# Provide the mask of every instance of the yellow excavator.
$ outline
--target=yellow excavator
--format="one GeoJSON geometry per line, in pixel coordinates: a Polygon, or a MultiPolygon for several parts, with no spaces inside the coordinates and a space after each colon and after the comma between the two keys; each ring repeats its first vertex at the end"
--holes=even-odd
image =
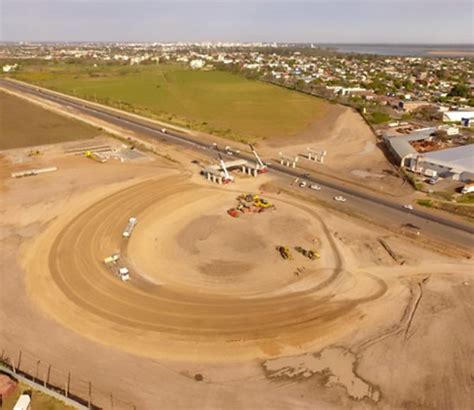
{"type": "Polygon", "coordinates": [[[296,249],[295,250],[311,260],[315,260],[320,258],[320,256],[319,252],[316,251],[311,249],[308,250],[303,248],[299,246],[298,246],[294,248],[296,249]]]}
{"type": "Polygon", "coordinates": [[[280,254],[281,257],[286,260],[288,259],[292,259],[291,253],[288,247],[286,246],[277,246],[276,249],[280,254]]]}

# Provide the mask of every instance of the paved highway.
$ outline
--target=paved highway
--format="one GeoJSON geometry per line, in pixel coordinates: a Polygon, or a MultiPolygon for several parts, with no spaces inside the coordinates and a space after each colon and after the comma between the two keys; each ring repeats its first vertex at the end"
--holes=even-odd
{"type": "MultiPolygon", "coordinates": [[[[302,178],[307,182],[316,183],[322,186],[324,193],[311,191],[311,194],[323,196],[328,199],[328,194],[333,195],[342,194],[348,199],[347,203],[339,205],[355,209],[372,218],[392,226],[399,226],[406,223],[410,223],[421,228],[423,233],[436,237],[441,240],[470,247],[472,243],[474,227],[468,223],[452,220],[420,209],[406,210],[399,203],[345,183],[313,174],[302,178]]],[[[52,92],[22,83],[0,80],[0,86],[51,101],[129,130],[155,138],[161,141],[179,145],[198,150],[210,156],[215,157],[214,146],[194,139],[189,136],[172,131],[162,132],[158,125],[145,119],[140,120],[125,113],[119,114],[115,111],[61,94],[52,92]]],[[[303,171],[286,167],[273,163],[268,167],[274,174],[288,178],[302,177],[303,171]]],[[[240,152],[233,155],[238,158],[254,161],[254,157],[250,154],[240,152]]]]}

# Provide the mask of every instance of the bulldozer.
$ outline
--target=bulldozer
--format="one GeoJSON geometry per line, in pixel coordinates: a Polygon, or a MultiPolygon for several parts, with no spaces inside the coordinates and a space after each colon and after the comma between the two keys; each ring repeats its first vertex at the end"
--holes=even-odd
{"type": "Polygon", "coordinates": [[[39,150],[31,150],[30,152],[29,150],[28,156],[31,157],[35,157],[42,156],[43,154],[43,152],[39,150]]]}
{"type": "Polygon", "coordinates": [[[311,249],[305,249],[299,246],[298,246],[294,248],[296,249],[295,250],[311,260],[315,260],[320,258],[320,254],[316,251],[311,249]]]}
{"type": "Polygon", "coordinates": [[[276,249],[280,254],[281,257],[286,260],[292,258],[291,255],[291,253],[288,247],[286,246],[277,246],[276,249]]]}

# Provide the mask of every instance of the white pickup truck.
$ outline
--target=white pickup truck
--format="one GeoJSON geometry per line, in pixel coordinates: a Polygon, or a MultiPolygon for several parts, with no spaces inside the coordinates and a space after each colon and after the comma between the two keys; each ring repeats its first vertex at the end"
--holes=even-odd
{"type": "Polygon", "coordinates": [[[137,219],[133,217],[132,216],[129,220],[127,225],[122,235],[124,238],[128,238],[130,237],[133,230],[137,223],[137,219]]]}
{"type": "Polygon", "coordinates": [[[120,277],[122,281],[128,281],[130,278],[129,272],[128,268],[124,267],[120,268],[119,268],[117,272],[120,277]]]}

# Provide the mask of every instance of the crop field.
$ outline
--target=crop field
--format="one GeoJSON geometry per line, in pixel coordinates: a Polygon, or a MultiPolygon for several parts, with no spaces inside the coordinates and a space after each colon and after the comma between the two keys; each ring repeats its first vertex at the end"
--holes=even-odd
{"type": "Polygon", "coordinates": [[[317,120],[323,117],[327,109],[328,103],[319,99],[256,81],[252,81],[231,73],[216,71],[193,71],[181,66],[169,65],[131,67],[127,66],[100,66],[47,65],[26,67],[14,76],[18,79],[90,100],[99,102],[186,127],[211,133],[232,139],[249,141],[274,137],[296,136],[317,120]]]}
{"type": "Polygon", "coordinates": [[[92,138],[96,136],[99,132],[93,127],[72,119],[67,118],[42,108],[32,103],[6,93],[0,91],[0,150],[17,148],[92,138]]]}

